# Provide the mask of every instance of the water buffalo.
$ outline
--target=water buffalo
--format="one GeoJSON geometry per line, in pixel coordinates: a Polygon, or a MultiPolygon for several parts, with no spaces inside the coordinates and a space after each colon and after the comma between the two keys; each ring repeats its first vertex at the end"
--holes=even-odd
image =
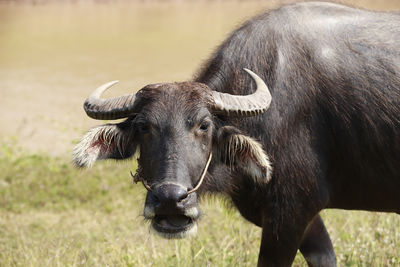
{"type": "Polygon", "coordinates": [[[329,236],[318,214],[324,208],[354,209],[400,213],[400,54],[400,13],[376,12],[352,8],[334,3],[310,2],[289,5],[262,14],[246,22],[224,41],[191,82],[150,84],[134,94],[108,99],[100,98],[101,93],[114,83],[108,83],[98,88],[85,102],[84,109],[91,118],[103,120],[126,118],[124,122],[96,127],[89,131],[75,149],[74,161],[79,166],[88,166],[100,159],[122,159],[131,157],[139,147],[139,167],[134,179],[143,183],[148,190],[144,212],[157,232],[168,238],[184,237],[196,230],[196,221],[200,214],[197,203],[198,196],[203,192],[221,192],[228,195],[245,219],[263,228],[258,265],[263,266],[290,266],[299,248],[310,266],[336,266],[336,259],[329,236]]]}

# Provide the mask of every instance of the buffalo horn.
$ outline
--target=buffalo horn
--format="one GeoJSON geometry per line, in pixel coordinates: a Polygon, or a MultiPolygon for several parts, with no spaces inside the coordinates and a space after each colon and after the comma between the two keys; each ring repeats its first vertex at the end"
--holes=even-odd
{"type": "Polygon", "coordinates": [[[255,82],[257,87],[256,91],[252,94],[248,95],[232,95],[227,93],[223,93],[215,91],[212,91],[211,107],[214,113],[223,114],[229,116],[252,116],[260,114],[267,110],[271,102],[272,97],[269,90],[267,86],[261,78],[249,69],[243,68],[252,78],[255,82]]]}
{"type": "Polygon", "coordinates": [[[84,103],[84,109],[88,116],[94,119],[103,120],[110,120],[124,118],[128,117],[134,113],[135,105],[134,106],[136,94],[123,95],[123,96],[106,99],[100,98],[101,94],[106,90],[117,83],[119,81],[113,81],[108,83],[104,84],[99,87],[88,97],[84,103]]]}

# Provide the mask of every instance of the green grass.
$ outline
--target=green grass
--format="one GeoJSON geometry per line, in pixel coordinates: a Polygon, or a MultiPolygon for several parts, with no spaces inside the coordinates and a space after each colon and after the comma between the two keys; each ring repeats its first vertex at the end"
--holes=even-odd
{"type": "MultiPolygon", "coordinates": [[[[14,144],[5,143],[1,146],[0,162],[0,266],[254,266],[257,260],[260,237],[260,229],[244,221],[236,211],[226,208],[223,201],[219,199],[205,199],[201,205],[205,214],[200,222],[198,236],[183,240],[165,240],[149,232],[149,224],[141,217],[145,193],[140,185],[133,185],[127,171],[135,166],[134,160],[118,163],[110,161],[97,164],[94,168],[87,170],[80,170],[73,167],[68,158],[54,158],[43,155],[26,154],[14,144]]],[[[348,212],[333,210],[322,213],[335,246],[339,266],[399,266],[400,232],[399,217],[395,215],[360,212],[348,212]]],[[[293,266],[306,266],[303,257],[299,253],[293,266]]]]}

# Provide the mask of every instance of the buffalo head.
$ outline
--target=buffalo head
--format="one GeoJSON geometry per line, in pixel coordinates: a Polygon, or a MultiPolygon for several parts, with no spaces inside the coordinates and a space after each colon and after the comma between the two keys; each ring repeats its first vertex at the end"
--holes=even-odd
{"type": "Polygon", "coordinates": [[[151,84],[134,94],[108,99],[99,98],[103,91],[117,82],[112,82],[104,85],[95,90],[85,102],[84,109],[91,118],[105,120],[127,118],[123,123],[109,124],[94,128],[87,133],[76,147],[74,153],[74,161],[79,167],[89,166],[99,159],[123,159],[132,156],[139,149],[138,169],[134,179],[142,182],[148,190],[144,212],[144,216],[152,221],[152,228],[167,238],[183,237],[196,231],[196,221],[200,215],[197,203],[197,189],[201,186],[209,165],[224,164],[254,179],[267,182],[271,175],[270,163],[260,143],[250,137],[244,135],[236,128],[216,122],[215,115],[220,114],[224,116],[250,116],[262,113],[269,107],[271,96],[265,83],[253,72],[247,70],[258,87],[253,94],[244,96],[232,95],[213,91],[205,84],[194,82],[151,84]]]}

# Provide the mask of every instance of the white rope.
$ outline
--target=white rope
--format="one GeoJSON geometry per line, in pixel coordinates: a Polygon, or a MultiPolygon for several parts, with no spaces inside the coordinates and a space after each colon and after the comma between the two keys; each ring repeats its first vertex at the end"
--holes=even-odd
{"type": "Polygon", "coordinates": [[[212,158],[212,154],[211,151],[207,162],[204,169],[201,177],[198,183],[195,188],[194,188],[187,193],[188,195],[194,192],[199,189],[199,188],[203,181],[208,169],[210,163],[212,158]]]}
{"type": "MultiPolygon", "coordinates": [[[[209,157],[202,174],[197,185],[191,190],[188,191],[187,194],[188,195],[198,190],[201,185],[202,184],[212,158],[212,154],[211,151],[209,157]]],[[[148,185],[145,180],[140,177],[137,175],[133,175],[131,171],[130,172],[130,173],[136,184],[139,181],[141,181],[143,185],[147,190],[151,192],[152,190],[151,186],[148,185]]]]}

